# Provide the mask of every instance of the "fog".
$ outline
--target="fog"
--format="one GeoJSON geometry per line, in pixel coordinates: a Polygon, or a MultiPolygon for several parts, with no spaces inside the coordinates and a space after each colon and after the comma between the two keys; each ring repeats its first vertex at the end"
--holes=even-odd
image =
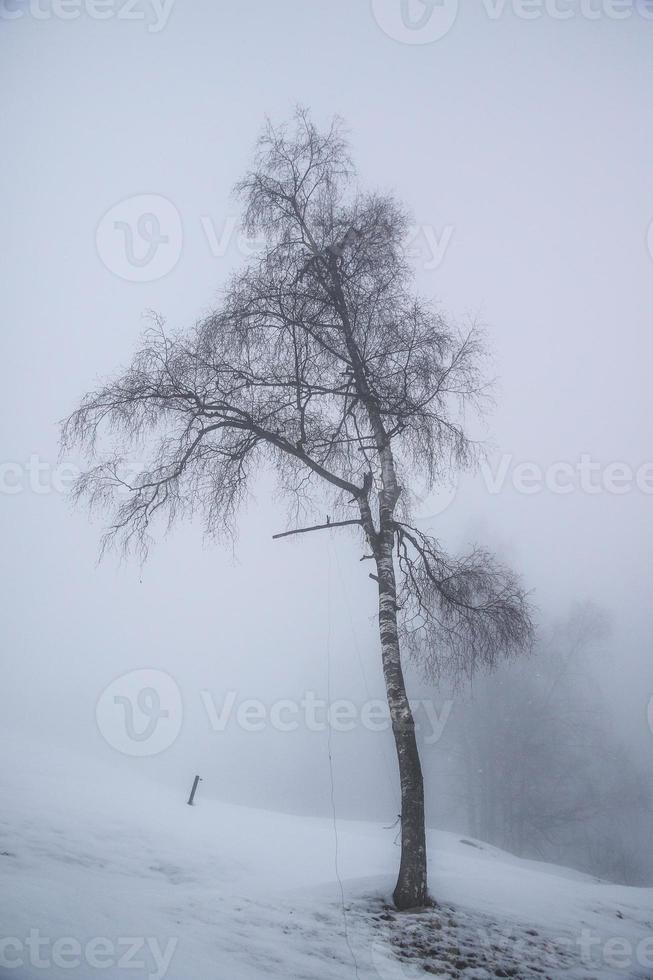
{"type": "MultiPolygon", "coordinates": [[[[359,722],[365,704],[385,696],[378,643],[377,596],[357,538],[346,530],[272,540],[293,523],[269,473],[259,473],[232,546],[205,539],[200,522],[184,521],[157,539],[144,565],[111,552],[98,564],[103,518],[72,507],[67,488],[80,458],[58,456],[59,423],[93,384],[129,362],[150,309],[174,328],[190,325],[215,305],[230,273],[247,259],[251,246],[238,234],[232,187],[248,166],[264,117],[281,122],[301,102],[322,126],[337,112],[346,122],[363,186],[393,190],[413,213],[416,284],[456,322],[482,322],[493,353],[494,406],[478,426],[488,460],[418,506],[418,519],[452,550],[479,539],[519,571],[534,600],[539,631],[544,636],[580,603],[593,602],[611,629],[584,654],[584,691],[600,691],[592,709],[628,757],[644,790],[650,784],[651,732],[646,714],[653,687],[650,650],[653,465],[650,439],[653,271],[653,133],[648,102],[653,21],[644,15],[524,19],[510,6],[493,18],[482,4],[464,6],[447,35],[429,44],[401,43],[378,23],[383,4],[261,2],[247,5],[175,0],[164,26],[147,4],[145,20],[118,16],[37,17],[27,3],[5,4],[0,26],[4,83],[2,185],[4,229],[2,367],[2,629],[4,665],[0,697],[0,729],[7,735],[80,753],[89,769],[104,761],[177,788],[184,798],[196,772],[202,775],[200,796],[298,814],[331,814],[328,726],[306,724],[306,706],[284,712],[299,723],[286,732],[268,714],[281,700],[346,699],[357,713],[352,730],[332,732],[335,799],[338,816],[395,822],[399,805],[392,733],[359,722]],[[143,669],[167,672],[181,694],[184,721],[169,747],[133,758],[110,745],[95,712],[102,694],[116,678],[143,669]],[[171,203],[169,265],[153,279],[142,266],[129,281],[119,252],[102,238],[113,206],[143,195],[158,195],[171,203]],[[251,725],[238,706],[260,701],[263,723],[251,725]]],[[[462,805],[446,806],[448,748],[469,689],[432,684],[410,668],[410,693],[435,705],[437,723],[423,752],[429,823],[470,832],[462,805]]],[[[641,855],[647,884],[653,883],[653,854],[641,855]]],[[[129,202],[116,216],[128,221],[136,214],[129,202]]],[[[565,859],[585,866],[572,847],[565,859]]]]}

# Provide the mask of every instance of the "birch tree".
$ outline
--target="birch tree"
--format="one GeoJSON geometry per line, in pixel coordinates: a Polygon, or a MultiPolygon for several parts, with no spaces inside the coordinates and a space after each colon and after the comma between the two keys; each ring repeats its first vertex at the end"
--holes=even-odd
{"type": "Polygon", "coordinates": [[[266,126],[258,142],[252,168],[237,185],[246,233],[261,242],[260,252],[227,285],[218,308],[185,332],[170,333],[159,318],[145,334],[129,368],[87,395],[63,426],[63,446],[82,446],[89,452],[89,466],[77,483],[75,495],[113,513],[105,541],[146,550],[159,515],[202,514],[208,534],[234,532],[239,506],[257,469],[275,470],[281,488],[300,513],[306,505],[328,506],[329,521],[284,533],[342,527],[358,534],[377,590],[380,647],[401,783],[401,862],[394,898],[398,909],[421,908],[428,901],[423,779],[402,661],[402,645],[435,671],[450,666],[467,671],[523,649],[531,633],[527,602],[516,576],[481,548],[452,559],[436,541],[410,524],[415,487],[434,488],[453,466],[470,464],[475,450],[463,427],[464,407],[478,405],[484,394],[481,336],[473,329],[461,334],[430,304],[414,294],[406,249],[409,221],[404,208],[390,195],[360,190],[339,120],[321,132],[305,110],[298,110],[290,126],[266,126]],[[136,445],[145,460],[136,476],[129,476],[131,453],[136,445]]]}

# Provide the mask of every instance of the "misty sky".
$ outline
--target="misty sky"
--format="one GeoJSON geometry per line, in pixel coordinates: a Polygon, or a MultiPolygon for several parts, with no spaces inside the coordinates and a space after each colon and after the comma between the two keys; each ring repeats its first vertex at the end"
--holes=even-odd
{"type": "MultiPolygon", "coordinates": [[[[556,614],[577,598],[595,599],[612,616],[617,667],[613,698],[647,747],[646,705],[653,688],[650,648],[653,469],[651,361],[653,259],[646,240],[653,217],[652,18],[588,16],[520,18],[510,4],[494,18],[482,3],[466,3],[448,33],[429,44],[408,43],[388,34],[390,3],[177,0],[171,7],[141,5],[146,19],[121,18],[119,1],[101,21],[81,3],[75,20],[34,14],[50,6],[0,1],[12,16],[0,18],[3,153],[0,160],[4,232],[1,421],[2,644],[5,662],[0,704],[1,727],[72,742],[92,756],[114,758],[95,725],[95,705],[105,685],[123,672],[147,666],[170,672],[183,692],[184,729],[172,749],[140,764],[159,777],[187,783],[195,771],[205,771],[210,794],[273,806],[320,811],[327,794],[324,737],[210,731],[199,692],[271,700],[325,691],[325,650],[331,645],[334,695],[359,699],[383,693],[373,615],[377,594],[353,537],[311,535],[292,542],[272,542],[271,535],[286,528],[286,514],[264,474],[242,518],[235,554],[202,539],[201,526],[181,525],[157,545],[144,569],[111,556],[96,567],[101,520],[91,523],[61,493],[57,425],[95,381],[128,362],[150,308],[181,328],[212,308],[230,271],[245,259],[231,187],[247,166],[265,114],[281,121],[301,102],[324,124],[336,112],[346,119],[363,185],[394,190],[414,215],[417,286],[461,324],[473,318],[485,324],[494,355],[497,406],[485,423],[491,471],[463,476],[454,492],[423,504],[421,518],[452,549],[472,539],[491,544],[520,569],[543,615],[556,614]],[[128,281],[109,267],[121,257],[105,240],[107,211],[142,194],[166,199],[174,267],[152,281],[128,281]],[[592,464],[592,493],[577,480],[567,494],[534,484],[537,492],[520,492],[518,464],[576,466],[584,457],[592,464]],[[487,475],[497,475],[503,458],[505,481],[492,493],[487,475]]],[[[339,788],[357,813],[366,788],[379,782],[387,740],[366,736],[354,755],[340,749],[339,788]]],[[[380,811],[393,813],[391,779],[378,788],[380,811]]]]}

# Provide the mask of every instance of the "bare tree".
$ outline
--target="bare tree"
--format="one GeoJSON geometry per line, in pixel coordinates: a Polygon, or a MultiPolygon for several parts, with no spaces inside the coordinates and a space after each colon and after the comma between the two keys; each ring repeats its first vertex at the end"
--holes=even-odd
{"type": "Polygon", "coordinates": [[[503,665],[493,676],[480,679],[469,698],[458,702],[448,733],[450,737],[445,749],[451,783],[447,798],[460,799],[466,811],[469,833],[518,855],[572,865],[629,884],[641,883],[646,875],[640,846],[641,828],[647,832],[651,797],[635,758],[629,756],[610,717],[610,711],[592,667],[608,653],[604,648],[609,632],[607,616],[591,603],[575,603],[564,618],[541,630],[533,658],[503,665]],[[632,858],[639,853],[639,868],[632,858]]]}
{"type": "Polygon", "coordinates": [[[63,445],[82,444],[96,462],[79,480],[75,493],[102,507],[115,504],[115,517],[107,536],[146,549],[154,517],[164,511],[171,522],[179,513],[201,510],[208,533],[235,529],[235,512],[257,467],[272,467],[298,514],[306,504],[327,504],[335,520],[285,534],[328,527],[358,527],[376,569],[382,661],[398,759],[402,799],[402,862],[394,897],[399,909],[422,907],[428,899],[422,774],[400,655],[400,636],[432,666],[492,664],[500,654],[521,650],[531,627],[525,598],[514,577],[480,550],[455,561],[409,523],[409,476],[433,487],[451,465],[469,464],[475,451],[462,426],[464,404],[477,404],[485,392],[478,362],[483,350],[476,331],[459,336],[430,305],[413,296],[405,251],[408,217],[393,197],[358,191],[340,121],[320,133],[304,110],[298,110],[293,128],[267,126],[258,144],[254,167],[236,188],[244,204],[244,228],[264,242],[259,256],[231,280],[219,308],[186,333],[170,335],[157,319],[127,371],[87,396],[63,426],[63,445]],[[134,479],[126,478],[127,452],[136,446],[147,460],[134,479]],[[107,428],[118,451],[101,454],[96,441],[101,429],[107,428]]]}

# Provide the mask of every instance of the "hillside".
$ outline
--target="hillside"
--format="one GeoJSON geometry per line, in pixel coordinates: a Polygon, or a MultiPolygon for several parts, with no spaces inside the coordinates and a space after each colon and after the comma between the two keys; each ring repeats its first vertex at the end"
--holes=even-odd
{"type": "Polygon", "coordinates": [[[254,980],[277,978],[398,980],[427,974],[444,978],[529,977],[578,978],[653,977],[653,890],[615,886],[560,867],[521,860],[485,844],[432,830],[429,839],[431,887],[438,904],[431,912],[398,916],[388,906],[399,849],[393,845],[396,831],[371,824],[337,821],[338,865],[344,893],[344,913],[335,868],[334,822],[229,806],[209,798],[209,788],[202,784],[196,808],[184,805],[185,786],[177,792],[147,782],[117,762],[90,772],[75,760],[42,748],[29,756],[17,745],[8,747],[13,763],[3,778],[0,826],[4,960],[0,975],[26,980],[42,977],[167,978],[171,980],[254,980]]]}

